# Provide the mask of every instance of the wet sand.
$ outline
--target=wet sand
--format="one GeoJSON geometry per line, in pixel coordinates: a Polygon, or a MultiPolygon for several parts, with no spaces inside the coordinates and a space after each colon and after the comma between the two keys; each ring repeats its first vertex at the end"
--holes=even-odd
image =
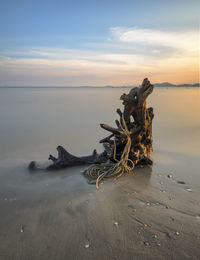
{"type": "Polygon", "coordinates": [[[196,119],[200,117],[199,100],[199,90],[160,90],[156,89],[149,103],[154,107],[155,117],[153,125],[154,150],[152,157],[154,164],[152,168],[135,168],[134,173],[115,179],[104,180],[97,191],[95,185],[89,185],[80,172],[85,167],[75,167],[54,173],[42,172],[30,174],[27,169],[28,163],[32,160],[45,161],[49,153],[55,154],[55,148],[59,143],[76,155],[87,154],[95,148],[100,150],[99,140],[107,134],[99,128],[99,122],[112,123],[116,117],[115,109],[119,107],[120,101],[116,99],[121,95],[121,90],[96,90],[69,90],[35,90],[2,92],[0,96],[0,110],[1,124],[0,143],[1,147],[0,160],[0,260],[51,260],[114,259],[118,260],[141,259],[200,259],[200,191],[199,172],[200,122],[196,119]],[[80,101],[77,109],[77,97],[80,101]],[[95,103],[95,110],[91,110],[95,103]]]}
{"type": "Polygon", "coordinates": [[[23,183],[12,181],[6,188],[6,193],[2,189],[0,202],[1,214],[0,259],[73,259],[199,259],[200,253],[200,236],[199,232],[200,222],[199,200],[200,194],[198,190],[187,191],[187,184],[178,184],[176,180],[167,177],[167,172],[152,173],[150,168],[137,168],[134,173],[115,180],[111,179],[102,182],[98,191],[94,185],[89,185],[80,173],[81,167],[75,167],[58,173],[42,173],[38,173],[24,179],[23,183]]]}

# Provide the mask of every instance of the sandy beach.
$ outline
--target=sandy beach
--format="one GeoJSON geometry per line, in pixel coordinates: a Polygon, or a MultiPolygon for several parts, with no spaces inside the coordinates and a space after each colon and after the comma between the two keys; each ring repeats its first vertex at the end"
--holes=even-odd
{"type": "MultiPolygon", "coordinates": [[[[50,260],[99,259],[200,259],[200,203],[198,135],[199,124],[195,119],[199,112],[194,109],[200,105],[188,96],[198,96],[198,90],[156,90],[150,102],[155,107],[155,121],[153,122],[154,150],[152,157],[154,164],[152,168],[144,167],[135,169],[133,174],[129,174],[118,179],[109,179],[102,182],[98,191],[94,185],[89,185],[80,172],[86,167],[74,167],[55,172],[42,172],[30,173],[26,168],[31,159],[36,159],[43,163],[48,156],[47,152],[55,152],[55,148],[62,138],[65,148],[68,141],[72,152],[77,151],[80,146],[79,153],[83,154],[95,147],[100,135],[105,136],[101,129],[95,132],[91,125],[99,126],[95,124],[104,118],[111,123],[115,109],[120,103],[114,103],[121,91],[110,90],[106,95],[99,93],[95,96],[104,97],[104,104],[109,95],[113,101],[109,115],[108,104],[100,111],[101,103],[96,102],[96,110],[89,112],[89,108],[83,105],[83,110],[80,116],[75,109],[75,97],[74,92],[55,92],[35,91],[27,90],[25,94],[18,94],[17,103],[25,95],[27,99],[26,108],[32,112],[32,118],[24,121],[25,112],[18,106],[18,119],[22,126],[18,129],[18,124],[10,118],[15,116],[16,111],[4,119],[4,130],[1,136],[1,150],[0,183],[0,260],[29,260],[46,259],[50,260]],[[87,125],[82,125],[82,135],[87,139],[75,141],[72,137],[74,126],[76,133],[80,130],[77,126],[86,111],[91,116],[87,125]],[[53,97],[58,106],[54,113],[60,116],[54,120],[63,127],[56,130],[51,128],[52,113],[50,118],[48,104],[53,97]],[[185,98],[189,102],[193,102],[194,120],[182,110],[185,98]],[[77,121],[73,123],[63,109],[68,104],[76,117],[77,121]],[[38,110],[43,111],[37,119],[37,127],[30,131],[36,121],[34,115],[38,110]],[[173,91],[179,91],[182,98],[177,105],[173,91]],[[33,98],[36,103],[36,110],[34,112],[32,104],[27,102],[33,98]],[[172,112],[176,104],[179,109],[172,112]],[[46,104],[42,98],[45,93],[46,104]],[[90,120],[93,112],[94,120],[90,120]],[[63,122],[64,114],[67,122],[63,122]],[[179,121],[175,122],[179,113],[179,121]],[[10,130],[5,132],[9,124],[10,130]],[[45,126],[46,138],[43,131],[45,126]],[[50,137],[54,130],[54,137],[50,137]],[[90,132],[86,130],[91,127],[90,132]],[[168,100],[171,100],[170,106],[168,100]]],[[[5,112],[7,106],[13,105],[10,93],[6,103],[7,94],[2,92],[1,111],[5,112]]],[[[83,98],[89,94],[83,91],[78,96],[83,98]]],[[[96,95],[92,92],[89,97],[96,95]]]]}
{"type": "Polygon", "coordinates": [[[22,188],[10,191],[5,194],[1,192],[1,241],[0,245],[1,259],[105,259],[199,259],[200,252],[199,245],[200,240],[199,229],[200,224],[199,203],[199,192],[194,190],[190,192],[186,190],[187,185],[179,184],[172,178],[167,178],[167,172],[158,172],[158,174],[152,174],[150,169],[136,169],[134,175],[128,175],[115,180],[103,181],[98,191],[94,185],[88,185],[85,179],[79,173],[80,168],[76,167],[65,172],[31,176],[31,181],[27,176],[22,188]]]}

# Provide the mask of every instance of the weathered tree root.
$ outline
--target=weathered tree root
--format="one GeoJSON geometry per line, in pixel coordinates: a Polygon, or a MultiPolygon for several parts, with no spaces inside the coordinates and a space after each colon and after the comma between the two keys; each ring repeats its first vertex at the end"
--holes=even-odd
{"type": "MultiPolygon", "coordinates": [[[[106,162],[108,160],[106,151],[100,154],[99,155],[95,149],[92,154],[92,155],[80,157],[75,156],[66,151],[62,146],[58,146],[57,148],[58,154],[58,158],[55,157],[50,154],[49,156],[49,160],[50,160],[54,163],[50,165],[44,170],[50,171],[62,169],[70,166],[87,165],[94,164],[98,164],[106,162]]],[[[29,170],[37,170],[37,169],[41,170],[41,168],[38,168],[35,161],[32,161],[29,165],[29,170]]]]}
{"type": "MultiPolygon", "coordinates": [[[[54,162],[45,169],[49,171],[66,168],[66,167],[78,165],[91,165],[87,170],[86,168],[84,175],[88,178],[90,182],[96,182],[97,188],[100,180],[106,177],[117,176],[121,175],[126,172],[130,172],[136,164],[147,165],[152,165],[152,161],[150,158],[150,153],[152,149],[152,121],[154,116],[153,112],[153,108],[146,108],[146,99],[152,92],[154,87],[147,78],[143,80],[142,86],[131,89],[128,94],[124,94],[119,98],[123,101],[124,109],[123,113],[119,108],[117,112],[121,119],[115,121],[117,127],[115,128],[105,124],[100,124],[101,127],[111,133],[109,136],[101,140],[100,143],[103,143],[105,149],[104,152],[98,155],[95,149],[92,155],[80,157],[75,156],[66,151],[62,146],[57,146],[58,158],[50,155],[48,159],[54,162]]],[[[39,169],[34,161],[29,164],[29,170],[34,170],[39,169]]]]}

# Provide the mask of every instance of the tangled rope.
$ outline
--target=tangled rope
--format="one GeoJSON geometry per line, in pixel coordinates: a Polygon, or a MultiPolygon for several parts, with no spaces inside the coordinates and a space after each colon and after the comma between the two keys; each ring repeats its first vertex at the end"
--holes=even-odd
{"type": "Polygon", "coordinates": [[[127,127],[126,123],[124,119],[124,116],[122,114],[122,119],[123,127],[121,124],[121,128],[123,133],[127,138],[127,141],[122,154],[120,160],[116,160],[116,144],[114,139],[114,159],[117,163],[101,164],[95,164],[88,167],[83,173],[90,181],[90,183],[96,182],[96,187],[98,190],[100,181],[104,178],[112,177],[114,176],[119,177],[125,173],[129,172],[133,169],[135,165],[133,161],[129,159],[129,154],[131,147],[131,139],[130,134],[131,134],[127,127]]]}

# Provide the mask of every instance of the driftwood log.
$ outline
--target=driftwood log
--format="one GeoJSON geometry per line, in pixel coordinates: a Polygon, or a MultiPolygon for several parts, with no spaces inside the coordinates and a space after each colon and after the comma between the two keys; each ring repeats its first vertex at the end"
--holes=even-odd
{"type": "MultiPolygon", "coordinates": [[[[104,152],[98,155],[95,149],[90,156],[77,157],[69,153],[61,146],[57,147],[58,154],[57,158],[51,155],[48,158],[53,162],[45,169],[49,171],[55,170],[77,165],[104,164],[111,162],[115,163],[118,160],[120,160],[127,142],[127,137],[122,129],[127,128],[130,134],[131,140],[131,145],[128,157],[135,165],[139,164],[146,165],[152,165],[152,161],[150,158],[150,152],[152,148],[152,121],[154,116],[153,112],[153,108],[146,108],[146,99],[152,92],[154,87],[146,77],[143,81],[141,86],[131,89],[128,94],[124,94],[119,98],[123,101],[124,109],[123,113],[119,108],[116,112],[118,113],[120,120],[115,120],[116,126],[115,128],[105,124],[99,124],[102,128],[110,132],[110,135],[100,141],[104,147],[104,152]]],[[[32,161],[29,165],[29,169],[32,170],[38,169],[35,161],[32,161]]]]}

